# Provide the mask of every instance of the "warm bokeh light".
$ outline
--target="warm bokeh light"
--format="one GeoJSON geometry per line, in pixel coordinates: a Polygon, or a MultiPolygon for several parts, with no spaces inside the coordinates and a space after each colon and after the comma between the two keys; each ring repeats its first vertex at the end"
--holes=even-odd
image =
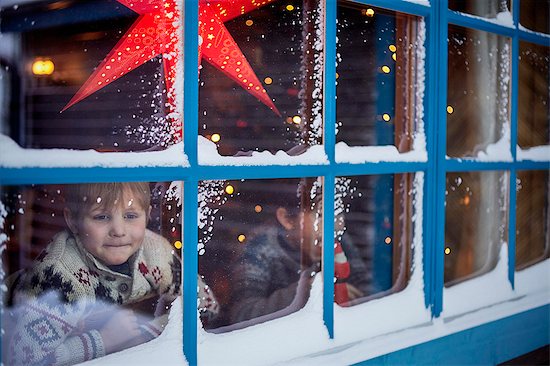
{"type": "Polygon", "coordinates": [[[264,83],[268,85],[272,84],[273,80],[271,77],[267,77],[264,79],[264,83]]]}
{"type": "Polygon", "coordinates": [[[453,107],[449,105],[448,107],[447,105],[447,112],[448,114],[452,114],[454,112],[454,108],[453,107]]]}
{"type": "Polygon", "coordinates": [[[233,194],[234,192],[234,187],[232,185],[228,184],[225,188],[225,192],[228,194],[233,194]]]}
{"type": "Polygon", "coordinates": [[[247,20],[246,20],[245,24],[248,26],[252,26],[253,24],[253,20],[249,19],[247,20]]]}
{"type": "Polygon", "coordinates": [[[370,17],[373,17],[375,12],[374,11],[372,8],[369,8],[365,10],[364,13],[366,15],[370,17]]]}
{"type": "Polygon", "coordinates": [[[394,54],[396,53],[392,54],[392,58],[395,62],[396,60],[396,54],[394,54]]]}
{"type": "Polygon", "coordinates": [[[339,77],[339,73],[336,73],[336,79],[340,78],[339,77]]]}
{"type": "Polygon", "coordinates": [[[296,8],[292,5],[290,4],[286,6],[286,10],[291,11],[295,9],[296,8]]]}
{"type": "Polygon", "coordinates": [[[302,123],[301,122],[301,117],[297,115],[292,118],[293,123],[298,124],[302,123]]]}
{"type": "Polygon", "coordinates": [[[219,134],[215,133],[216,134],[212,134],[211,138],[211,142],[212,141],[216,143],[220,141],[221,140],[221,136],[219,134]]]}
{"type": "Polygon", "coordinates": [[[387,74],[388,72],[389,74],[391,70],[390,67],[389,67],[385,65],[381,67],[382,72],[383,72],[387,74]]]}
{"type": "Polygon", "coordinates": [[[181,249],[182,247],[182,242],[180,241],[175,241],[174,243],[174,247],[177,249],[181,249]]]}
{"type": "Polygon", "coordinates": [[[388,46],[390,47],[388,47],[391,52],[396,52],[396,46],[392,44],[390,45],[388,46]]]}
{"type": "Polygon", "coordinates": [[[446,247],[444,251],[445,254],[448,255],[451,253],[451,249],[448,247],[446,247]]]}
{"type": "Polygon", "coordinates": [[[38,59],[33,62],[32,67],[32,71],[34,75],[51,75],[54,71],[55,67],[53,62],[50,60],[46,60],[38,59]]]}
{"type": "Polygon", "coordinates": [[[470,198],[469,196],[465,196],[462,200],[463,205],[468,206],[470,203],[470,198]]]}
{"type": "Polygon", "coordinates": [[[246,236],[244,234],[240,234],[238,237],[238,241],[241,243],[242,243],[246,240],[246,236]]]}
{"type": "Polygon", "coordinates": [[[385,242],[387,245],[391,244],[392,240],[391,237],[387,237],[385,238],[385,242]]]}
{"type": "Polygon", "coordinates": [[[260,213],[262,210],[263,209],[261,205],[256,205],[254,209],[256,213],[260,213]]]}
{"type": "Polygon", "coordinates": [[[382,116],[383,120],[387,122],[389,122],[391,120],[391,116],[389,114],[385,113],[382,116]]]}

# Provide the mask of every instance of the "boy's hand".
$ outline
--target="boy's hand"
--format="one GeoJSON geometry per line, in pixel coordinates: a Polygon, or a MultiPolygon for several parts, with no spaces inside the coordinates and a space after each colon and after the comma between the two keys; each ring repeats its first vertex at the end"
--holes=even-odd
{"type": "Polygon", "coordinates": [[[122,350],[122,349],[134,346],[143,342],[141,330],[140,330],[137,317],[132,310],[122,309],[114,313],[110,320],[99,330],[104,344],[105,350],[107,354],[122,350]]]}

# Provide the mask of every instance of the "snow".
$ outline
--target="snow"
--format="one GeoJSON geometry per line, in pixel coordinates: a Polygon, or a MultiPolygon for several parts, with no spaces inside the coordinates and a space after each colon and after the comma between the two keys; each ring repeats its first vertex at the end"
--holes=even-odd
{"type": "Polygon", "coordinates": [[[513,17],[510,11],[504,11],[506,12],[501,12],[497,14],[495,18],[490,18],[459,12],[453,12],[463,16],[480,20],[495,24],[506,27],[511,28],[515,28],[513,21],[513,17]]]}
{"type": "Polygon", "coordinates": [[[303,154],[292,156],[281,150],[274,154],[268,151],[257,151],[251,152],[251,156],[221,156],[218,152],[216,145],[212,142],[202,136],[198,136],[198,161],[200,165],[207,165],[214,166],[218,165],[235,166],[250,166],[273,165],[323,165],[330,164],[324,150],[324,146],[320,145],[310,146],[303,154]]]}
{"type": "Polygon", "coordinates": [[[357,164],[369,162],[427,162],[427,154],[425,149],[414,150],[404,153],[400,153],[394,145],[378,146],[349,146],[344,142],[338,142],[335,147],[336,155],[335,159],[337,163],[348,163],[357,164]]]}
{"type": "Polygon", "coordinates": [[[539,32],[534,31],[527,28],[520,24],[519,25],[519,30],[532,34],[539,36],[545,37],[546,38],[550,38],[550,34],[539,32]]]}
{"type": "Polygon", "coordinates": [[[516,151],[518,161],[528,160],[533,161],[550,161],[550,144],[545,146],[540,146],[529,148],[524,150],[517,146],[516,151]]]}
{"type": "Polygon", "coordinates": [[[162,151],[134,152],[100,152],[93,150],[47,149],[25,149],[21,147],[7,136],[0,134],[0,167],[11,168],[18,168],[39,167],[43,168],[66,167],[133,167],[152,166],[183,167],[189,166],[187,157],[183,151],[183,142],[173,145],[162,151]]]}
{"type": "MultiPolygon", "coordinates": [[[[407,2],[413,3],[425,6],[430,6],[430,4],[429,0],[404,0],[407,2]]],[[[433,0],[436,1],[438,0],[433,0]]]]}
{"type": "Polygon", "coordinates": [[[497,142],[493,144],[489,144],[484,151],[479,152],[476,158],[479,161],[488,162],[509,161],[513,161],[513,159],[510,148],[511,144],[510,139],[510,128],[506,124],[504,130],[502,137],[497,142]]]}

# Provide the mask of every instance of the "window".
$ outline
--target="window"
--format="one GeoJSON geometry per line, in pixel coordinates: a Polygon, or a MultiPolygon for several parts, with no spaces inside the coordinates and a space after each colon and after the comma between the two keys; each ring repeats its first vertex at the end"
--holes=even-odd
{"type": "MultiPolygon", "coordinates": [[[[512,305],[545,293],[548,283],[532,280],[550,266],[549,196],[550,116],[548,1],[439,1],[423,0],[367,1],[271,0],[260,2],[85,0],[5,0],[0,7],[0,247],[2,262],[0,276],[7,290],[3,294],[3,329],[19,329],[17,301],[27,274],[37,269],[44,249],[59,231],[75,237],[81,226],[70,213],[72,205],[70,193],[79,187],[146,186],[150,205],[122,195],[122,199],[140,207],[139,214],[124,211],[122,219],[132,221],[146,212],[142,231],[159,239],[177,258],[168,272],[183,296],[171,300],[170,318],[154,350],[136,346],[137,357],[161,354],[181,360],[181,347],[189,364],[239,363],[254,341],[253,363],[300,361],[302,357],[347,354],[343,362],[352,364],[377,355],[371,348],[354,360],[345,350],[372,339],[402,345],[393,339],[404,330],[438,334],[442,326],[449,334],[473,326],[462,315],[497,307],[508,317],[520,311],[512,305]],[[182,281],[174,279],[182,267],[182,281]]],[[[2,335],[3,359],[8,364],[13,335],[2,335]]],[[[134,337],[124,345],[93,337],[112,349],[123,349],[138,343],[134,337]]],[[[92,214],[92,222],[112,220],[113,213],[92,214]]],[[[137,266],[137,272],[154,277],[150,269],[137,266]]],[[[112,190],[93,196],[102,201],[112,190]]],[[[64,354],[76,354],[73,343],[68,349],[64,354]]],[[[102,256],[92,248],[92,259],[102,256]]]]}

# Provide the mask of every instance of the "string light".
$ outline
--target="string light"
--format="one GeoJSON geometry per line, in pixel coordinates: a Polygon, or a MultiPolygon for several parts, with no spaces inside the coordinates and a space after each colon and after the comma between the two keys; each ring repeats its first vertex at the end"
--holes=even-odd
{"type": "Polygon", "coordinates": [[[396,52],[396,46],[392,44],[390,45],[388,46],[390,47],[388,47],[391,52],[396,52]]]}
{"type": "Polygon", "coordinates": [[[175,241],[174,243],[174,247],[177,249],[181,249],[182,247],[182,242],[180,241],[175,241]]]}
{"type": "Polygon", "coordinates": [[[238,239],[239,242],[242,243],[246,240],[246,236],[244,234],[240,234],[237,239],[238,239]]]}
{"type": "Polygon", "coordinates": [[[336,79],[340,78],[339,77],[339,73],[336,73],[336,79]]]}
{"type": "Polygon", "coordinates": [[[245,24],[248,26],[252,26],[253,24],[253,20],[249,19],[250,20],[246,20],[245,24]]]}
{"type": "Polygon", "coordinates": [[[272,84],[273,81],[271,77],[267,77],[264,79],[264,83],[268,85],[272,84]]]}
{"type": "Polygon", "coordinates": [[[32,71],[34,75],[51,75],[53,72],[55,68],[54,63],[50,60],[49,60],[38,59],[33,62],[32,67],[32,71]]]}
{"type": "Polygon", "coordinates": [[[445,255],[449,255],[451,253],[451,249],[448,247],[446,247],[444,251],[445,255]]]}
{"type": "Polygon", "coordinates": [[[292,118],[292,122],[296,124],[300,124],[301,122],[301,117],[297,115],[293,117],[292,118]]]}
{"type": "Polygon", "coordinates": [[[390,73],[391,69],[387,66],[385,65],[381,67],[382,72],[383,72],[387,74],[390,73]]]}
{"type": "Polygon", "coordinates": [[[383,120],[387,122],[389,122],[391,120],[391,116],[389,114],[385,113],[382,116],[383,120]]]}
{"type": "Polygon", "coordinates": [[[295,9],[293,5],[290,4],[286,6],[286,10],[289,11],[293,11],[295,9]]]}
{"type": "Polygon", "coordinates": [[[447,112],[448,114],[452,114],[454,112],[454,108],[450,105],[448,105],[447,108],[447,112]]]}
{"type": "Polygon", "coordinates": [[[212,134],[211,138],[211,142],[212,141],[216,143],[220,141],[221,140],[221,136],[219,134],[215,133],[216,134],[212,134]]]}
{"type": "Polygon", "coordinates": [[[365,9],[362,10],[362,14],[367,16],[369,17],[373,17],[375,12],[374,11],[372,8],[368,8],[368,9],[365,10],[365,9]]]}
{"type": "Polygon", "coordinates": [[[396,53],[392,54],[392,58],[395,62],[396,60],[396,54],[394,54],[396,53]]]}
{"type": "Polygon", "coordinates": [[[385,238],[385,243],[388,245],[390,245],[392,241],[391,236],[390,238],[389,236],[385,238]]]}
{"type": "Polygon", "coordinates": [[[256,205],[254,209],[256,213],[260,213],[262,210],[263,209],[261,205],[256,205]]]}
{"type": "Polygon", "coordinates": [[[234,192],[234,187],[232,185],[228,184],[225,188],[225,192],[228,194],[233,194],[234,192]]]}

